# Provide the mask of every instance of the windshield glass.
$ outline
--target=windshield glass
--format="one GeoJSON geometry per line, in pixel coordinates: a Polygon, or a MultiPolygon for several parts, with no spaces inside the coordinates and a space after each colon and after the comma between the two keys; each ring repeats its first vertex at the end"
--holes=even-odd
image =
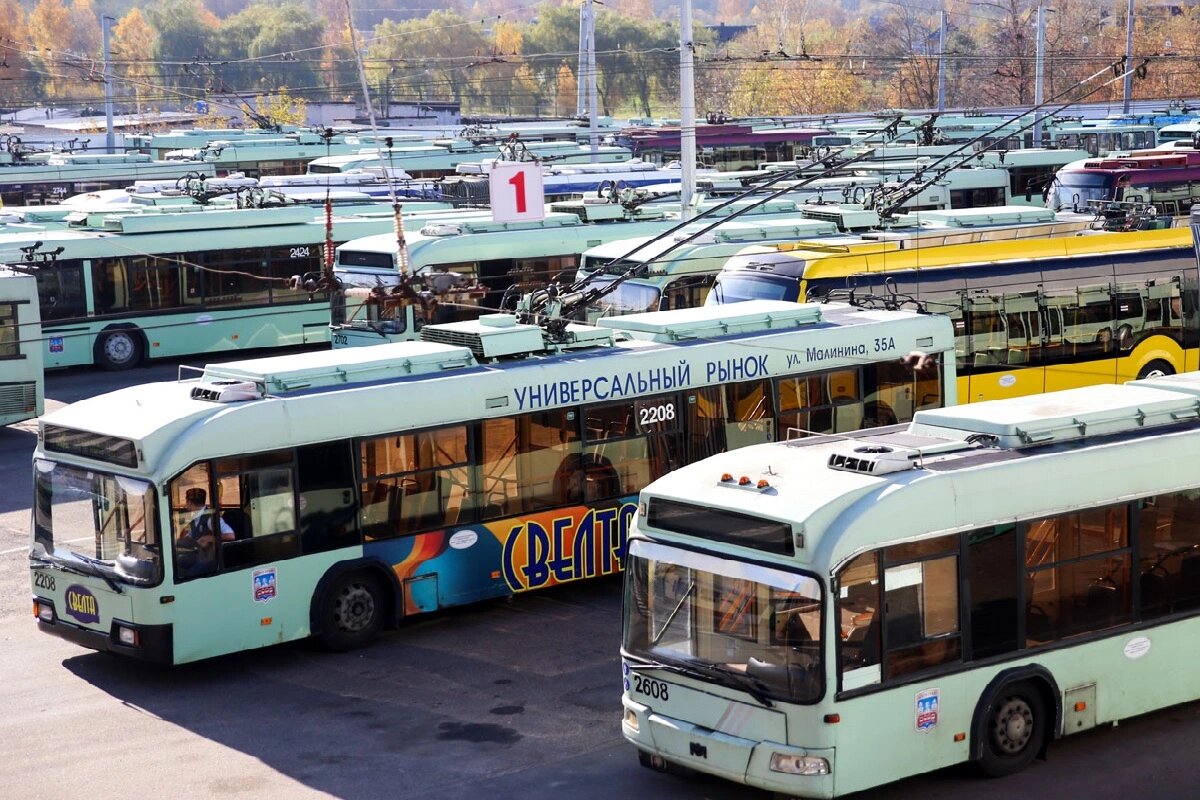
{"type": "Polygon", "coordinates": [[[1060,172],[1051,184],[1047,198],[1047,207],[1055,211],[1066,209],[1085,211],[1088,207],[1088,200],[1109,200],[1114,199],[1112,190],[1113,176],[1107,173],[1083,172],[1060,172]]]}
{"type": "Polygon", "coordinates": [[[751,300],[764,299],[797,302],[799,295],[799,284],[794,278],[773,276],[742,276],[727,273],[720,275],[705,301],[705,305],[722,305],[751,300]]]}
{"type": "Polygon", "coordinates": [[[35,461],[35,493],[33,558],[53,561],[67,568],[130,583],[146,585],[159,583],[162,576],[162,561],[156,513],[155,494],[151,484],[144,481],[40,459],[35,461]]]}
{"type": "Polygon", "coordinates": [[[813,576],[721,559],[635,539],[626,568],[624,648],[629,657],[672,668],[699,679],[790,702],[813,703],[823,694],[822,593],[820,582],[813,576]]]}
{"type": "MultiPolygon", "coordinates": [[[[588,309],[589,321],[604,316],[614,316],[658,310],[660,289],[656,286],[631,280],[627,280],[608,293],[591,302],[588,309]]],[[[613,276],[599,275],[589,280],[585,290],[604,289],[614,282],[613,276]]]]}

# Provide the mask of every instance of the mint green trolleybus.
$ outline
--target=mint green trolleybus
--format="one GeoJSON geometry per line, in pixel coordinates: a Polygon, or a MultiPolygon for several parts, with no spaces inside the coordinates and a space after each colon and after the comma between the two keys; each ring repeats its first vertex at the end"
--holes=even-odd
{"type": "Polygon", "coordinates": [[[643,764],[660,769],[685,767],[794,797],[837,797],[969,760],[994,777],[1017,772],[1057,739],[1200,696],[1196,656],[1200,603],[1200,373],[1186,374],[917,412],[911,423],[838,436],[806,437],[729,452],[689,465],[649,485],[640,496],[625,568],[623,736],[636,746],[643,764]]]}
{"type": "Polygon", "coordinates": [[[672,469],[724,449],[775,440],[801,413],[829,431],[850,431],[871,423],[881,402],[905,420],[916,410],[955,402],[951,330],[941,315],[768,302],[625,316],[596,325],[538,326],[501,314],[422,328],[422,340],[211,365],[198,379],[141,385],[77,402],[43,417],[34,460],[34,516],[30,563],[35,612],[42,630],[96,649],[167,663],[180,663],[316,635],[335,650],[358,646],[401,618],[615,573],[623,566],[626,535],[639,489],[672,469]],[[928,353],[934,369],[917,377],[899,360],[917,348],[928,353]]]}

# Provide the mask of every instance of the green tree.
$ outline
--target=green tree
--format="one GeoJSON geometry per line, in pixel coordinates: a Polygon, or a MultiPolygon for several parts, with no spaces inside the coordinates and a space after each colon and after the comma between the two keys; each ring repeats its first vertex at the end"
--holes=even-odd
{"type": "Polygon", "coordinates": [[[250,6],[225,20],[221,27],[219,58],[229,63],[221,67],[221,76],[233,89],[246,91],[273,90],[286,86],[302,93],[318,89],[317,67],[319,63],[324,27],[307,8],[293,3],[283,5],[261,2],[250,6]]]}
{"type": "Polygon", "coordinates": [[[162,0],[144,7],[143,12],[147,21],[156,34],[155,56],[161,63],[164,88],[186,101],[204,98],[208,92],[223,90],[220,77],[215,75],[211,65],[215,55],[215,43],[220,26],[219,20],[204,8],[201,0],[162,0]]]}
{"type": "Polygon", "coordinates": [[[398,22],[386,19],[376,27],[367,53],[371,66],[369,81],[377,86],[388,84],[393,95],[405,93],[414,98],[446,98],[461,102],[478,99],[478,85],[474,81],[471,64],[489,56],[491,47],[478,21],[470,21],[454,11],[434,11],[424,18],[398,22]]]}

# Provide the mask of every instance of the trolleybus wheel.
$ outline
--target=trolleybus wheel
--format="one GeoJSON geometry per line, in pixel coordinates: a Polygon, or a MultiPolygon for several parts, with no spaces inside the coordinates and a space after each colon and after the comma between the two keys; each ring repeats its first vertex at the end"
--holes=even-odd
{"type": "Polygon", "coordinates": [[[319,638],[327,648],[337,651],[355,649],[367,645],[375,638],[382,626],[386,600],[378,579],[368,573],[358,572],[339,577],[325,597],[319,638]]]}
{"type": "Polygon", "coordinates": [[[94,353],[96,363],[105,370],[116,371],[132,368],[141,361],[143,350],[141,339],[137,331],[133,329],[116,329],[102,333],[98,338],[94,353]]]}
{"type": "Polygon", "coordinates": [[[1162,360],[1153,360],[1144,366],[1138,373],[1138,379],[1142,379],[1156,377],[1161,377],[1175,374],[1175,371],[1170,364],[1162,360]]]}
{"type": "Polygon", "coordinates": [[[1027,767],[1042,749],[1046,732],[1046,713],[1042,696],[1034,686],[1026,681],[1004,685],[995,695],[986,719],[983,734],[983,751],[979,763],[980,769],[989,776],[998,777],[1013,774],[1027,767]]]}

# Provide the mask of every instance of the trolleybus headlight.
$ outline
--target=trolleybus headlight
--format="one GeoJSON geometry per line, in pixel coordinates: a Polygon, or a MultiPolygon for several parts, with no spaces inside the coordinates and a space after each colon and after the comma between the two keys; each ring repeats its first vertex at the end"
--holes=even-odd
{"type": "Polygon", "coordinates": [[[55,612],[52,604],[41,600],[34,600],[34,613],[39,620],[46,623],[53,623],[55,618],[55,612]]]}
{"type": "Polygon", "coordinates": [[[823,758],[776,753],[772,753],[770,761],[770,769],[775,772],[802,775],[828,775],[830,770],[828,761],[823,758]]]}
{"type": "Polygon", "coordinates": [[[138,646],[139,642],[139,638],[138,633],[135,629],[118,624],[117,628],[118,638],[121,644],[132,647],[138,646]]]}
{"type": "Polygon", "coordinates": [[[639,732],[639,724],[637,714],[632,710],[628,708],[624,710],[624,723],[635,732],[639,732]]]}

